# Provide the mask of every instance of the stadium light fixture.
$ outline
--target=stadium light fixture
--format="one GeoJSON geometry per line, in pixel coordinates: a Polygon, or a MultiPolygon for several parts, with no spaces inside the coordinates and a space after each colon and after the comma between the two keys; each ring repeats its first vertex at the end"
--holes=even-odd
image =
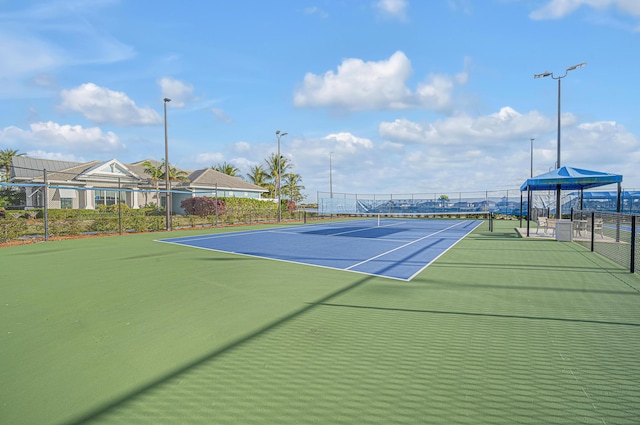
{"type": "Polygon", "coordinates": [[[278,145],[277,155],[276,174],[277,206],[277,222],[279,223],[281,220],[281,176],[280,178],[281,170],[281,155],[280,151],[281,137],[285,136],[289,133],[277,130],[276,133],[278,145]]]}
{"type": "Polygon", "coordinates": [[[547,71],[546,72],[539,74],[534,74],[534,78],[540,78],[550,76],[553,74],[547,71]]]}
{"type": "Polygon", "coordinates": [[[167,103],[171,101],[171,99],[166,97],[163,99],[164,103],[164,121],[165,143],[165,182],[166,192],[165,201],[166,223],[166,230],[169,231],[171,230],[171,201],[169,181],[169,166],[168,143],[168,137],[167,114],[167,103]]]}
{"type": "MultiPolygon", "coordinates": [[[[566,68],[565,73],[561,76],[556,77],[552,72],[546,71],[540,74],[534,74],[534,79],[537,78],[550,77],[558,81],[558,92],[557,133],[557,154],[556,169],[561,168],[561,80],[566,77],[569,71],[572,71],[586,66],[586,61],[566,68]]],[[[559,220],[561,217],[561,190],[560,185],[557,186],[556,207],[556,216],[559,220]]]]}

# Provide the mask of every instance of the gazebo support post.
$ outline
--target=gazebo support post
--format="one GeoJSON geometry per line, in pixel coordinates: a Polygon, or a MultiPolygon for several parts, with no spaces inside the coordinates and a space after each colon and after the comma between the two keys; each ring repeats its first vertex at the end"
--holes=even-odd
{"type": "Polygon", "coordinates": [[[527,184],[528,201],[527,212],[528,216],[527,223],[527,237],[531,236],[530,235],[530,225],[532,210],[532,205],[531,207],[532,199],[532,195],[529,184],[528,186],[527,184]]]}

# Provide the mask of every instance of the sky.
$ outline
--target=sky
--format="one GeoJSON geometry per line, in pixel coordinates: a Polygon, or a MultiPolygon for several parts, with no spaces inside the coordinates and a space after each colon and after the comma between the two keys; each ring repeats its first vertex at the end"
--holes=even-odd
{"type": "Polygon", "coordinates": [[[561,165],[623,175],[624,189],[640,188],[640,0],[185,0],[180,2],[149,0],[0,0],[0,149],[15,149],[29,157],[83,162],[116,159],[123,163],[165,158],[165,111],[170,164],[190,171],[229,162],[244,176],[278,149],[277,129],[286,134],[280,138],[280,150],[302,179],[307,202],[316,202],[318,192],[361,194],[420,194],[517,189],[531,174],[538,175],[556,168],[558,145],[558,86],[560,81],[561,165]],[[565,70],[582,62],[587,65],[574,70],[565,70]]]}

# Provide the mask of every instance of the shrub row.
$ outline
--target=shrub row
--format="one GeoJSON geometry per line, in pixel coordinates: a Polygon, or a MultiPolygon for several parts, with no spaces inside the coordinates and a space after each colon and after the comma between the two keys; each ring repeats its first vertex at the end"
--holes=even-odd
{"type": "MultiPolygon", "coordinates": [[[[164,210],[153,207],[141,209],[132,209],[121,203],[121,205],[101,206],[94,210],[48,209],[48,230],[50,235],[74,235],[92,233],[138,232],[163,230],[165,226],[164,210]]],[[[277,217],[277,204],[263,200],[243,198],[219,198],[216,203],[215,198],[191,198],[180,205],[189,215],[173,215],[172,220],[172,228],[227,225],[238,224],[250,224],[275,221],[277,217]]],[[[44,232],[43,209],[33,209],[25,211],[13,211],[0,220],[0,242],[27,236],[42,236],[44,232]]],[[[296,211],[295,204],[283,200],[281,214],[283,220],[302,220],[302,216],[296,211]]]]}

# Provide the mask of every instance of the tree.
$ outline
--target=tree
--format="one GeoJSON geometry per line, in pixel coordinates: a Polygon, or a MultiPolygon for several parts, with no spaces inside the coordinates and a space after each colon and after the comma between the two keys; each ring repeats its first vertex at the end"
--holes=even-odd
{"type": "Polygon", "coordinates": [[[211,167],[212,169],[230,176],[236,177],[240,177],[238,175],[240,171],[237,167],[232,164],[226,162],[226,161],[221,164],[216,165],[211,167]]]}
{"type": "Polygon", "coordinates": [[[9,180],[12,165],[12,161],[13,157],[18,156],[24,156],[24,153],[20,153],[16,150],[7,148],[7,149],[0,150],[0,168],[4,169],[5,173],[5,180],[9,180]]]}
{"type": "Polygon", "coordinates": [[[145,167],[143,171],[151,177],[151,181],[155,184],[157,194],[158,206],[157,204],[159,210],[160,206],[160,200],[159,181],[164,179],[164,166],[156,166],[148,160],[140,164],[145,167]]]}
{"type": "Polygon", "coordinates": [[[282,194],[290,200],[296,203],[301,202],[304,198],[301,192],[305,187],[301,185],[302,179],[300,175],[295,173],[288,173],[283,176],[282,190],[282,194]]]}
{"type": "MultiPolygon", "coordinates": [[[[188,174],[188,173],[182,170],[178,170],[177,168],[172,166],[169,163],[169,181],[189,181],[188,174]]],[[[165,168],[164,167],[164,161],[162,167],[163,173],[162,177],[164,178],[165,177],[164,172],[165,168]]]]}
{"type": "Polygon", "coordinates": [[[261,165],[255,165],[250,167],[250,171],[247,175],[248,180],[252,183],[259,186],[263,186],[265,183],[268,175],[263,166],[261,165]]]}
{"type": "MultiPolygon", "coordinates": [[[[149,175],[150,175],[152,182],[155,182],[158,200],[158,203],[160,199],[159,182],[166,180],[165,175],[166,168],[164,158],[163,161],[160,165],[156,166],[149,161],[144,161],[141,165],[145,167],[144,172],[149,175]]],[[[185,171],[179,170],[169,164],[169,181],[188,181],[188,175],[185,171]]],[[[158,206],[159,209],[159,203],[158,206]]]]}
{"type": "MultiPolygon", "coordinates": [[[[273,153],[265,160],[267,167],[268,173],[268,185],[271,186],[266,188],[268,188],[270,197],[275,198],[277,194],[277,188],[278,176],[282,176],[289,170],[293,168],[293,164],[286,158],[281,155],[278,161],[278,154],[273,153]]],[[[282,180],[281,183],[281,188],[282,186],[282,180]]]]}
{"type": "MultiPolygon", "coordinates": [[[[269,189],[269,181],[268,183],[269,176],[262,165],[255,165],[250,168],[250,172],[247,175],[247,179],[252,183],[258,186],[269,189]]],[[[262,196],[267,196],[266,194],[262,196]]]]}

